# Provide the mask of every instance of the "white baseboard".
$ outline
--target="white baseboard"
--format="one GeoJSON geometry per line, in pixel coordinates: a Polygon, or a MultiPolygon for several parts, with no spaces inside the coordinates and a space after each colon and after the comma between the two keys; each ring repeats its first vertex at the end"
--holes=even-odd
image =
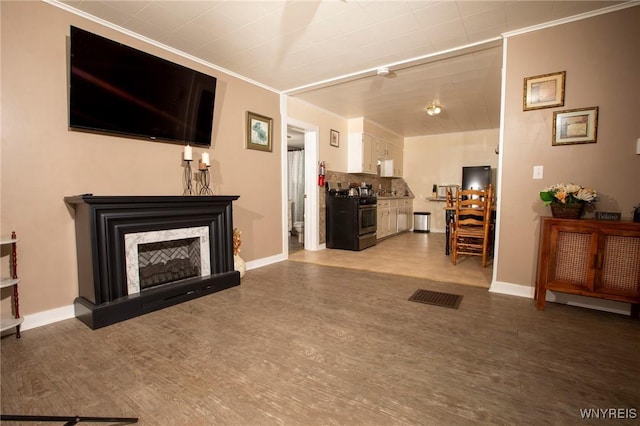
{"type": "MultiPolygon", "coordinates": [[[[563,304],[624,315],[630,316],[631,307],[630,303],[619,302],[590,297],[558,292],[554,292],[547,290],[545,300],[548,302],[563,304]]],[[[493,281],[489,290],[491,292],[529,298],[533,298],[535,293],[535,288],[531,286],[527,286],[503,282],[493,281]]]]}
{"type": "Polygon", "coordinates": [[[24,320],[21,327],[21,330],[27,330],[50,324],[75,317],[74,308],[73,304],[40,312],[24,316],[24,320]]]}
{"type": "Polygon", "coordinates": [[[529,298],[533,298],[535,290],[533,287],[497,281],[493,281],[490,286],[489,291],[491,292],[510,295],[529,298]]]}
{"type": "Polygon", "coordinates": [[[265,266],[283,261],[287,259],[283,253],[276,255],[251,261],[245,263],[248,270],[256,269],[265,266]]]}

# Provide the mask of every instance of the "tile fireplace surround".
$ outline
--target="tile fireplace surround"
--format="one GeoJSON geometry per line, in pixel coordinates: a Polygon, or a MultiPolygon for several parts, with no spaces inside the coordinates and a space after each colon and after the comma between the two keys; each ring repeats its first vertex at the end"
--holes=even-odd
{"type": "Polygon", "coordinates": [[[240,284],[240,277],[233,264],[233,235],[232,204],[239,196],[95,196],[87,194],[65,198],[65,202],[74,208],[75,216],[79,295],[74,302],[75,316],[93,330],[156,310],[235,286],[240,284]],[[165,234],[169,240],[175,234],[200,237],[200,244],[208,244],[203,252],[208,254],[201,265],[204,272],[199,276],[171,282],[134,292],[130,290],[131,279],[126,271],[131,269],[131,245],[138,235],[149,235],[155,241],[165,234]]]}

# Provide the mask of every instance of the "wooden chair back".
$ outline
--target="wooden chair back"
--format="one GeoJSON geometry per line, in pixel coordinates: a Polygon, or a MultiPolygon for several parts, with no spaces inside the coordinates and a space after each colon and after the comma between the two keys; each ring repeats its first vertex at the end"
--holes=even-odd
{"type": "Polygon", "coordinates": [[[446,190],[446,207],[454,207],[454,203],[453,196],[452,192],[451,187],[447,187],[446,190]]]}
{"type": "Polygon", "coordinates": [[[453,251],[452,261],[456,265],[459,254],[482,256],[482,261],[483,267],[486,266],[487,257],[492,248],[492,231],[493,187],[490,185],[483,190],[461,190],[458,185],[456,189],[455,212],[455,228],[453,232],[451,244],[453,251]]]}
{"type": "Polygon", "coordinates": [[[485,190],[462,190],[457,187],[456,205],[455,203],[457,223],[461,225],[483,226],[484,224],[487,200],[488,198],[485,190]]]}

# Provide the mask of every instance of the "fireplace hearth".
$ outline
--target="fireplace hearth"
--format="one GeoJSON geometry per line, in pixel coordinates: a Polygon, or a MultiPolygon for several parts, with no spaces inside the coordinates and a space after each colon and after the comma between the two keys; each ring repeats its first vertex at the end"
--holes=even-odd
{"type": "Polygon", "coordinates": [[[234,270],[232,204],[239,196],[94,196],[89,194],[64,198],[65,202],[74,208],[75,216],[78,265],[79,296],[74,300],[75,316],[94,330],[102,327],[241,284],[239,273],[234,270]]]}

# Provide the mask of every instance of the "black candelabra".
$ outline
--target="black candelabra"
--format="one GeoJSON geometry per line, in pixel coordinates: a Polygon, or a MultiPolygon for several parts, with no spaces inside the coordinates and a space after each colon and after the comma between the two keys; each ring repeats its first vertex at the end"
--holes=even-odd
{"type": "Polygon", "coordinates": [[[210,175],[209,168],[210,166],[204,163],[199,163],[200,180],[200,184],[199,195],[213,195],[213,191],[210,187],[210,175]]]}
{"type": "Polygon", "coordinates": [[[184,185],[184,190],[183,195],[187,196],[188,195],[194,195],[194,191],[192,187],[192,172],[190,164],[192,160],[184,160],[185,162],[184,173],[183,177],[184,185]]]}

